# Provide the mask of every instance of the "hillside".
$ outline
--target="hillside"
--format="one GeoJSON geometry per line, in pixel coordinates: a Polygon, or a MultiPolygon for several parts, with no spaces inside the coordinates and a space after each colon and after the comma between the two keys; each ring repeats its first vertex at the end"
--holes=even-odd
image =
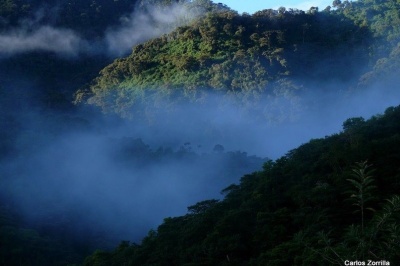
{"type": "Polygon", "coordinates": [[[155,230],[150,231],[140,244],[123,242],[112,252],[98,251],[86,259],[84,265],[288,265],[343,265],[345,260],[376,261],[387,260],[392,265],[398,265],[400,256],[399,236],[400,200],[398,193],[400,189],[399,155],[400,135],[400,106],[387,109],[383,115],[377,115],[367,120],[360,118],[352,118],[343,122],[343,132],[320,139],[315,139],[289,152],[279,159],[265,163],[264,170],[243,176],[240,183],[232,185],[221,191],[226,197],[222,200],[207,200],[188,207],[188,213],[183,216],[165,218],[163,223],[155,230]]]}
{"type": "Polygon", "coordinates": [[[285,8],[261,10],[253,14],[239,14],[227,6],[208,0],[0,0],[0,264],[37,266],[94,265],[344,265],[343,260],[390,260],[391,265],[399,264],[399,174],[400,108],[399,104],[400,60],[400,2],[375,0],[337,1],[323,11],[313,7],[306,11],[285,8]],[[385,113],[364,119],[385,109],[385,113]]]}
{"type": "MultiPolygon", "coordinates": [[[[305,91],[316,91],[315,87],[325,87],[329,84],[338,84],[343,91],[360,83],[364,86],[374,83],[385,64],[397,64],[391,57],[395,57],[399,35],[398,28],[399,6],[397,2],[379,2],[370,1],[344,2],[336,1],[333,8],[329,7],[322,11],[312,9],[305,11],[281,8],[277,10],[262,10],[252,15],[244,14],[240,15],[233,10],[221,10],[209,13],[188,25],[163,36],[135,46],[129,56],[117,59],[101,71],[99,75],[88,88],[78,91],[76,95],[76,102],[86,102],[100,107],[106,112],[115,112],[126,116],[141,108],[143,103],[155,109],[160,100],[173,101],[197,101],[207,99],[208,94],[222,94],[248,105],[258,102],[262,105],[266,98],[276,96],[277,91],[298,96],[305,91]]],[[[391,76],[397,76],[397,68],[392,65],[389,71],[391,76]]]]}
{"type": "Polygon", "coordinates": [[[99,248],[109,249],[115,246],[125,236],[138,241],[144,237],[153,224],[160,224],[164,215],[174,213],[179,214],[184,213],[186,204],[218,195],[219,188],[236,181],[243,175],[261,168],[266,159],[248,155],[244,152],[226,152],[222,145],[216,145],[213,150],[200,153],[199,148],[186,143],[176,150],[169,147],[152,148],[139,139],[127,138],[107,138],[103,136],[100,141],[95,141],[96,153],[89,152],[93,147],[90,139],[96,138],[92,132],[84,138],[75,127],[73,134],[80,134],[79,138],[64,137],[59,141],[49,141],[43,138],[59,137],[61,133],[50,135],[43,129],[34,136],[41,139],[27,145],[24,151],[19,151],[20,160],[14,159],[11,164],[3,160],[1,172],[0,209],[0,259],[4,265],[35,265],[40,266],[69,265],[83,261],[84,257],[99,248]],[[80,139],[80,152],[74,152],[74,145],[80,139]],[[89,155],[92,160],[81,164],[89,155]],[[57,171],[51,168],[56,165],[57,171]]]}
{"type": "Polygon", "coordinates": [[[138,1],[80,1],[12,0],[0,0],[0,79],[2,92],[19,106],[25,106],[27,101],[14,96],[14,91],[18,91],[19,96],[31,98],[29,103],[37,108],[46,108],[65,111],[75,109],[71,103],[73,92],[88,82],[96,76],[99,70],[111,62],[110,58],[103,53],[85,53],[82,47],[87,42],[96,42],[102,39],[107,28],[118,25],[120,17],[129,15],[138,1]]]}
{"type": "Polygon", "coordinates": [[[0,81],[5,91],[18,89],[22,94],[31,93],[35,107],[44,108],[70,110],[76,108],[72,105],[73,93],[94,79],[100,70],[112,62],[116,56],[125,54],[130,51],[130,46],[147,40],[171,30],[184,22],[175,21],[182,17],[181,11],[185,9],[177,4],[181,1],[122,0],[116,1],[103,0],[97,1],[72,1],[62,0],[58,1],[36,0],[0,0],[0,81]],[[132,39],[126,36],[131,35],[140,28],[145,26],[154,31],[143,32],[132,39]],[[177,13],[169,19],[158,18],[169,11],[177,13]]]}

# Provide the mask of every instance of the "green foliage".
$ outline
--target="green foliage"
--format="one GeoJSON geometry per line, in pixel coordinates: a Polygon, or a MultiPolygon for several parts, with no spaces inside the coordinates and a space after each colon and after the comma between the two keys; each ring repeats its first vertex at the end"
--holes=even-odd
{"type": "MultiPolygon", "coordinates": [[[[98,251],[84,261],[86,265],[324,265],[328,262],[343,265],[343,258],[361,259],[370,255],[373,259],[389,259],[393,265],[399,262],[399,207],[400,175],[398,165],[400,158],[400,107],[387,108],[384,115],[373,117],[366,121],[361,118],[351,118],[343,124],[343,132],[323,139],[315,139],[289,152],[278,160],[265,163],[264,170],[244,176],[238,184],[233,184],[222,191],[226,197],[221,201],[211,200],[200,202],[188,208],[188,214],[181,217],[167,218],[157,230],[151,231],[140,245],[123,242],[113,251],[98,251]],[[349,188],[352,184],[351,200],[362,212],[370,207],[378,211],[359,217],[343,192],[349,188]],[[366,159],[375,166],[374,183],[366,164],[353,165],[366,159]],[[350,173],[354,173],[352,181],[347,181],[350,173]]],[[[161,37],[133,47],[132,55],[117,60],[103,69],[90,86],[76,94],[76,102],[88,102],[101,107],[106,111],[127,115],[135,105],[141,111],[141,103],[152,103],[167,112],[159,103],[163,99],[178,101],[197,100],[210,92],[217,92],[236,100],[247,108],[263,97],[284,96],[291,101],[298,100],[297,92],[302,85],[294,81],[307,76],[307,81],[349,81],[362,73],[348,70],[359,64],[368,66],[367,73],[360,77],[360,86],[381,80],[388,74],[399,73],[399,1],[358,0],[353,2],[335,0],[332,8],[319,13],[314,7],[307,12],[282,8],[241,15],[221,5],[216,5],[209,1],[178,1],[203,8],[209,11],[204,17],[161,37]]],[[[28,74],[45,92],[44,103],[59,107],[70,100],[71,89],[89,82],[109,59],[87,58],[72,62],[37,53],[2,60],[3,79],[8,80],[10,66],[18,73],[28,74]]],[[[76,254],[63,245],[58,244],[34,230],[25,228],[3,205],[0,212],[1,264],[12,265],[62,265],[76,261],[76,254]]],[[[60,13],[55,22],[56,26],[68,27],[91,39],[98,39],[107,27],[116,23],[118,18],[127,12],[136,1],[60,1],[60,13]]],[[[116,152],[116,158],[130,158],[122,163],[141,165],[151,158],[158,162],[171,157],[189,159],[198,158],[185,147],[177,153],[163,148],[153,152],[141,140],[127,140],[125,148],[116,152]]],[[[1,30],[18,25],[19,21],[33,17],[39,5],[47,1],[1,0],[0,4],[1,30]]],[[[10,113],[9,90],[1,86],[0,127],[10,129],[1,133],[0,156],[9,156],[19,123],[10,113]]],[[[228,157],[238,166],[229,170],[236,171],[248,157],[242,153],[222,154],[228,157]]],[[[273,112],[282,105],[278,102],[265,107],[265,117],[272,119],[279,117],[273,112]]],[[[168,4],[176,1],[141,1],[168,4]]],[[[15,91],[17,99],[28,96],[15,91]]]]}
{"type": "Polygon", "coordinates": [[[241,15],[228,9],[217,9],[190,23],[188,26],[178,28],[170,33],[134,47],[132,54],[125,58],[116,60],[100,72],[100,76],[95,79],[89,88],[79,93],[76,102],[86,102],[99,106],[106,112],[116,112],[122,114],[137,109],[142,101],[155,106],[154,99],[195,101],[212,92],[217,92],[236,100],[245,106],[254,106],[253,101],[271,96],[277,91],[285,91],[287,96],[294,93],[296,85],[291,87],[286,85],[299,77],[305,78],[309,81],[324,80],[347,80],[353,77],[354,72],[348,71],[355,62],[351,59],[357,56],[357,64],[368,61],[368,56],[359,49],[369,36],[368,30],[360,28],[344,15],[318,12],[303,12],[283,9],[279,12],[272,10],[257,11],[253,16],[241,15]],[[325,71],[324,65],[329,64],[329,73],[325,71]]]}
{"type": "Polygon", "coordinates": [[[72,263],[77,263],[82,259],[81,254],[69,246],[41,234],[38,231],[24,227],[16,213],[7,206],[0,204],[0,260],[3,265],[22,265],[41,266],[72,265],[72,263]]]}
{"type": "Polygon", "coordinates": [[[369,210],[374,211],[374,209],[365,206],[368,203],[374,199],[373,190],[377,187],[372,184],[374,180],[373,181],[372,173],[373,171],[369,169],[372,166],[367,164],[367,161],[362,162],[356,163],[356,167],[352,169],[352,173],[353,179],[346,179],[351,183],[353,187],[348,193],[350,194],[350,198],[353,202],[353,205],[357,206],[361,214],[361,230],[364,231],[364,211],[369,210]]]}
{"type": "Polygon", "coordinates": [[[370,84],[374,84],[380,81],[384,80],[391,83],[390,76],[398,77],[400,75],[399,71],[400,67],[400,42],[398,44],[394,46],[389,55],[378,59],[374,65],[372,70],[362,75],[359,82],[359,86],[365,86],[370,84]]]}
{"type": "MultiPolygon", "coordinates": [[[[343,265],[344,260],[387,260],[394,265],[399,262],[399,221],[400,199],[397,194],[400,183],[398,177],[398,161],[389,158],[400,158],[399,150],[389,148],[400,146],[400,126],[398,120],[400,116],[400,106],[387,109],[384,115],[376,116],[362,122],[362,127],[357,129],[360,136],[360,146],[364,148],[361,154],[348,141],[348,131],[321,139],[313,140],[291,151],[285,156],[275,161],[266,161],[263,171],[243,176],[239,184],[233,184],[222,191],[226,197],[221,201],[209,200],[200,202],[188,208],[188,214],[180,217],[168,218],[139,245],[135,244],[126,247],[125,252],[114,251],[102,254],[109,265],[117,265],[113,257],[123,258],[119,265],[184,265],[327,265],[343,265]],[[355,215],[353,202],[361,212],[370,208],[376,209],[361,219],[359,215],[355,215]],[[366,157],[370,157],[369,163],[361,160],[366,157]],[[344,193],[351,185],[351,194],[344,193]],[[374,172],[369,166],[374,164],[374,172]]],[[[87,261],[102,258],[95,252],[87,261]]],[[[359,117],[346,121],[360,121],[359,117]]]]}
{"type": "Polygon", "coordinates": [[[357,128],[361,127],[365,121],[364,118],[360,117],[355,117],[357,118],[350,118],[345,121],[342,126],[344,131],[353,131],[357,130],[357,128]]]}
{"type": "MultiPolygon", "coordinates": [[[[71,29],[77,35],[95,46],[101,43],[109,29],[121,24],[120,18],[129,16],[134,9],[145,8],[147,4],[139,5],[139,1],[133,0],[120,0],[116,1],[108,0],[85,0],[57,1],[57,6],[52,9],[55,1],[41,0],[0,0],[0,31],[10,33],[18,29],[24,29],[28,32],[36,30],[24,24],[32,24],[34,28],[44,24],[56,28],[71,29]]],[[[29,52],[10,57],[1,58],[0,65],[2,72],[0,80],[1,84],[13,84],[16,79],[29,80],[29,86],[38,87],[38,95],[33,96],[41,99],[37,100],[44,106],[57,109],[70,109],[74,108],[71,102],[84,96],[80,89],[89,85],[103,67],[113,62],[108,56],[103,54],[105,47],[99,47],[102,51],[98,54],[79,54],[79,58],[61,58],[50,52],[29,52]]],[[[154,5],[161,6],[163,1],[152,1],[154,5]]],[[[5,85],[7,89],[12,90],[5,85]]]]}
{"type": "Polygon", "coordinates": [[[206,201],[199,202],[192,206],[189,206],[188,208],[188,212],[193,214],[197,214],[204,213],[210,208],[214,206],[217,202],[218,204],[218,200],[204,200],[206,201]]]}
{"type": "Polygon", "coordinates": [[[331,10],[330,13],[335,14],[341,14],[352,20],[363,29],[369,29],[374,38],[370,42],[368,46],[368,50],[370,57],[371,70],[361,77],[360,81],[360,85],[372,84],[383,78],[385,72],[398,76],[399,63],[396,54],[398,50],[398,44],[400,40],[400,1],[384,1],[364,0],[362,1],[334,1],[334,8],[336,3],[337,10],[331,10]]]}
{"type": "Polygon", "coordinates": [[[333,231],[328,234],[321,232],[318,233],[316,242],[311,245],[304,242],[304,235],[298,235],[298,240],[304,244],[312,252],[319,255],[327,262],[337,265],[343,265],[345,260],[359,260],[364,261],[368,259],[377,261],[382,260],[388,261],[392,264],[398,263],[399,253],[399,236],[398,236],[400,212],[399,205],[399,195],[394,195],[391,199],[387,199],[385,204],[382,209],[373,216],[368,222],[365,228],[359,225],[352,224],[345,229],[342,237],[334,236],[333,231]]]}

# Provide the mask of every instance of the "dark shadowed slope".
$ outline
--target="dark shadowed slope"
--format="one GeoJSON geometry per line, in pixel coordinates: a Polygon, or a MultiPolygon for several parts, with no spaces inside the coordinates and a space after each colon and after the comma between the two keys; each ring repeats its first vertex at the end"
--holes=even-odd
{"type": "Polygon", "coordinates": [[[112,252],[98,251],[86,259],[84,265],[284,265],[342,265],[345,260],[387,260],[392,265],[399,263],[399,232],[400,198],[398,194],[400,187],[399,151],[400,139],[400,106],[387,108],[384,115],[377,115],[367,120],[360,118],[352,118],[345,121],[341,133],[320,139],[315,139],[289,152],[278,160],[265,163],[263,171],[243,176],[239,184],[232,185],[223,190],[226,197],[222,200],[207,200],[188,207],[188,213],[183,216],[164,219],[164,223],[156,230],[150,231],[140,244],[130,244],[124,241],[112,252]]]}

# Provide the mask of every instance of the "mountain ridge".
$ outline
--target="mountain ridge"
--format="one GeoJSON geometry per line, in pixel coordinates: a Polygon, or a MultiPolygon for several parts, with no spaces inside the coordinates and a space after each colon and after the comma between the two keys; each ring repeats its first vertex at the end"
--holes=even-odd
{"type": "Polygon", "coordinates": [[[211,91],[245,98],[253,94],[258,96],[271,93],[274,84],[279,87],[279,80],[287,80],[286,84],[292,84],[286,89],[293,92],[297,86],[309,87],[309,83],[314,83],[320,86],[325,83],[336,82],[347,83],[347,87],[355,87],[361,83],[367,84],[368,77],[372,78],[384,59],[394,53],[400,35],[394,30],[395,26],[382,28],[383,20],[392,20],[395,25],[395,15],[398,10],[397,4],[389,5],[385,3],[376,4],[369,1],[339,2],[334,5],[336,9],[327,9],[321,12],[314,9],[305,11],[282,8],[278,10],[263,10],[250,15],[246,14],[240,15],[231,10],[214,12],[210,12],[186,26],[179,28],[171,33],[136,46],[128,57],[117,59],[101,71],[99,76],[93,81],[89,88],[77,92],[75,98],[76,102],[86,102],[100,107],[106,112],[121,112],[134,110],[135,103],[141,103],[152,96],[173,100],[168,96],[177,94],[192,100],[211,91]],[[377,11],[386,13],[380,20],[377,11]],[[373,8],[375,13],[370,14],[373,8]]]}
{"type": "MultiPolygon", "coordinates": [[[[79,41],[75,53],[53,50],[54,46],[29,46],[9,55],[1,50],[0,123],[0,152],[2,192],[0,196],[0,244],[7,247],[0,250],[0,261],[13,265],[113,265],[311,265],[341,264],[344,259],[361,260],[373,253],[375,257],[399,264],[398,200],[399,180],[399,107],[388,107],[384,114],[370,118],[354,117],[345,121],[341,132],[321,138],[301,140],[315,130],[311,122],[319,121],[321,127],[328,127],[343,114],[342,108],[373,111],[379,101],[385,106],[398,104],[400,21],[400,1],[359,0],[355,2],[335,0],[330,8],[320,11],[315,8],[305,11],[283,8],[262,10],[253,14],[239,14],[228,7],[207,0],[187,1],[155,0],[139,1],[59,1],[55,10],[49,1],[0,0],[0,28],[2,41],[18,35],[23,44],[44,31],[35,31],[34,25],[79,41]],[[144,41],[134,45],[129,56],[111,54],[102,45],[113,30],[118,33],[139,14],[155,14],[172,6],[199,4],[203,16],[183,18],[188,23],[156,38],[145,35],[144,41]],[[113,251],[98,251],[83,260],[95,248],[108,248],[110,231],[128,232],[127,241],[146,231],[150,223],[159,225],[156,214],[173,212],[195,194],[202,196],[234,176],[230,173],[257,168],[262,159],[239,152],[222,152],[225,148],[239,143],[267,154],[279,145],[279,154],[295,142],[297,147],[276,159],[266,162],[263,169],[243,176],[239,182],[223,189],[220,200],[211,198],[189,206],[187,214],[166,219],[140,242],[131,244],[125,241],[113,251]],[[363,206],[357,186],[368,185],[367,202],[363,206]],[[216,144],[212,153],[195,154],[203,148],[216,144]],[[368,172],[367,185],[357,173],[362,170],[368,172]],[[132,5],[144,12],[131,13],[132,5]],[[227,159],[227,169],[215,168],[224,166],[222,158],[227,159]],[[192,162],[198,169],[182,164],[192,162]],[[209,173],[217,169],[217,179],[209,173]],[[172,194],[176,204],[168,204],[172,194]],[[147,9],[149,4],[156,4],[155,9],[147,9]],[[146,146],[149,140],[156,149],[146,146]]],[[[155,27],[165,26],[156,19],[155,27]]],[[[149,22],[158,17],[148,15],[149,22]]]]}

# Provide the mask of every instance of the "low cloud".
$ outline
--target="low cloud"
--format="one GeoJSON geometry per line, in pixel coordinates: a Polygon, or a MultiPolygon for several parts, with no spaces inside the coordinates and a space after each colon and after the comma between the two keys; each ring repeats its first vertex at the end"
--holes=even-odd
{"type": "Polygon", "coordinates": [[[128,17],[121,18],[121,26],[116,28],[111,28],[106,32],[105,41],[109,53],[113,55],[121,55],[129,52],[132,47],[133,46],[148,40],[162,35],[171,31],[176,27],[185,25],[197,17],[199,17],[204,11],[200,8],[191,8],[186,5],[180,5],[176,4],[168,7],[148,7],[144,10],[134,12],[128,17]]]}
{"type": "MultiPolygon", "coordinates": [[[[35,121],[28,125],[29,131],[18,136],[17,147],[24,151],[16,158],[4,161],[0,173],[7,177],[0,179],[0,195],[4,196],[29,222],[42,226],[52,226],[57,223],[60,228],[66,227],[72,235],[82,229],[88,234],[102,232],[103,237],[118,242],[122,239],[140,241],[151,228],[156,228],[164,217],[181,215],[185,214],[188,206],[210,198],[221,198],[220,190],[232,183],[237,182],[242,175],[260,169],[262,164],[261,159],[254,159],[255,164],[243,153],[223,153],[213,152],[211,147],[198,147],[194,141],[193,146],[184,139],[179,137],[181,148],[166,146],[149,146],[140,140],[135,125],[130,126],[125,123],[117,130],[107,124],[93,130],[83,130],[69,126],[67,131],[54,135],[47,132],[60,122],[43,119],[41,115],[31,114],[19,117],[23,121],[30,120],[35,121]]],[[[144,132],[155,137],[152,128],[144,132]]],[[[153,139],[154,144],[166,139],[153,139]]],[[[176,123],[170,126],[180,125],[176,123]]]]}
{"type": "Polygon", "coordinates": [[[22,53],[38,51],[52,52],[62,56],[77,56],[81,53],[88,54],[105,54],[109,56],[120,56],[125,55],[130,52],[132,47],[147,40],[158,37],[171,31],[177,27],[185,25],[205,12],[201,8],[191,7],[187,5],[177,4],[166,7],[157,7],[149,6],[140,10],[132,12],[130,16],[120,18],[120,25],[108,28],[104,33],[104,37],[97,41],[85,39],[79,35],[76,31],[65,28],[60,28],[50,25],[42,25],[40,18],[22,20],[18,26],[7,31],[0,33],[0,56],[11,56],[22,53]]]}
{"type": "Polygon", "coordinates": [[[0,35],[0,54],[8,56],[26,52],[39,51],[46,51],[69,56],[75,56],[83,46],[84,42],[76,33],[68,29],[59,29],[48,26],[40,26],[39,28],[32,30],[22,28],[14,30],[1,34],[0,35]]]}
{"type": "Polygon", "coordinates": [[[7,199],[21,215],[41,226],[55,226],[58,230],[65,229],[76,237],[92,237],[88,234],[94,232],[117,242],[122,239],[140,241],[150,228],[156,228],[164,217],[186,214],[186,207],[202,200],[222,197],[218,192],[231,183],[237,182],[242,175],[260,169],[260,166],[250,169],[244,152],[233,152],[231,156],[213,152],[214,144],[222,144],[227,151],[242,151],[275,159],[308,140],[339,132],[346,118],[362,116],[366,118],[383,110],[390,105],[396,105],[400,96],[394,85],[399,83],[397,78],[394,84],[380,84],[362,90],[345,93],[337,90],[344,84],[332,84],[324,86],[325,90],[311,89],[302,93],[302,100],[290,101],[298,97],[289,97],[277,91],[276,98],[260,102],[271,115],[265,120],[258,119],[254,112],[247,112],[228,100],[224,105],[217,105],[225,100],[213,95],[206,104],[181,103],[169,112],[163,109],[155,113],[150,125],[144,121],[122,121],[114,117],[90,116],[91,128],[85,128],[82,123],[68,125],[68,119],[49,121],[46,115],[23,112],[18,118],[26,129],[17,136],[16,147],[22,153],[1,162],[0,195],[7,199]],[[178,152],[181,145],[197,154],[178,152]],[[57,127],[60,133],[53,134],[57,127]]]}

